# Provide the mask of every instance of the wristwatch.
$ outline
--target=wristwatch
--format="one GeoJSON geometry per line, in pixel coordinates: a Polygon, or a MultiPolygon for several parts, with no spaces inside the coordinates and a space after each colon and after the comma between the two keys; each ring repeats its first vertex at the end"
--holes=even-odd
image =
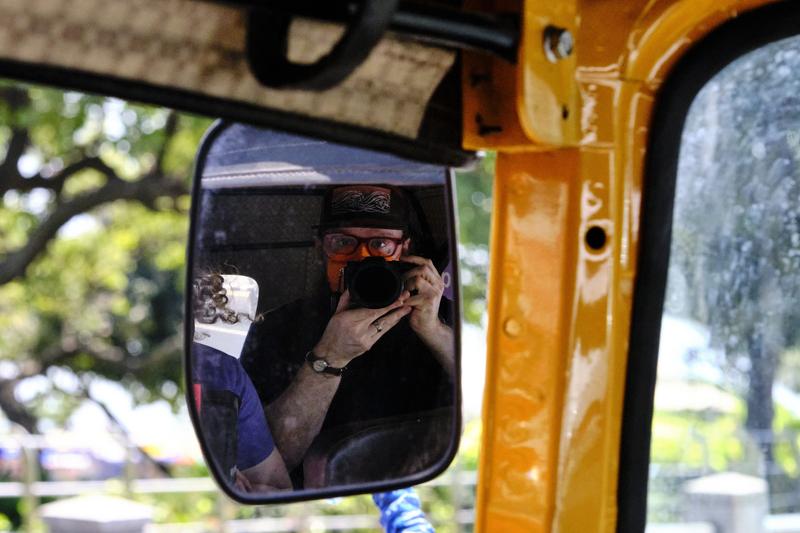
{"type": "Polygon", "coordinates": [[[308,351],[306,354],[305,359],[316,373],[323,374],[323,373],[337,376],[341,376],[347,368],[346,365],[344,367],[338,368],[330,366],[327,361],[314,355],[313,351],[308,351]]]}

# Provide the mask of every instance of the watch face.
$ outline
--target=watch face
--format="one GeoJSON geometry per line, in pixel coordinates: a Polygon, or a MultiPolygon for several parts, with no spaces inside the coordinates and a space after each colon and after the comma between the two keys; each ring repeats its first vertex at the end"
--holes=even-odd
{"type": "Polygon", "coordinates": [[[326,361],[322,360],[315,360],[312,365],[313,369],[318,372],[322,372],[326,369],[328,365],[326,361]]]}

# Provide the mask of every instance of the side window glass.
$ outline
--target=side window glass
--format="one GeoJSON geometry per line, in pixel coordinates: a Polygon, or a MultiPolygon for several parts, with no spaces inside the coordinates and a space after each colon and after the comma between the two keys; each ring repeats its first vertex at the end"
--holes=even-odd
{"type": "Polygon", "coordinates": [[[667,528],[666,524],[697,522],[719,531],[768,531],[770,523],[800,509],[800,312],[800,98],[800,37],[774,43],[741,57],[717,74],[698,94],[686,119],[679,160],[669,272],[662,325],[652,436],[648,507],[649,529],[667,528]]]}

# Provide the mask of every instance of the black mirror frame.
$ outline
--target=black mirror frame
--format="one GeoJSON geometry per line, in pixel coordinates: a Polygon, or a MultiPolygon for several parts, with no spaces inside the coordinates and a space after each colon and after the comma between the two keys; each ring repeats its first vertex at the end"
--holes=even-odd
{"type": "Polygon", "coordinates": [[[239,503],[253,505],[278,504],[388,491],[420,484],[437,477],[449,467],[455,457],[459,447],[462,428],[461,369],[461,315],[457,236],[457,223],[455,207],[454,171],[448,167],[445,171],[445,192],[447,215],[450,222],[449,235],[449,251],[453,267],[452,285],[454,293],[453,305],[454,321],[453,327],[456,357],[455,362],[453,405],[455,411],[450,442],[445,454],[432,466],[416,474],[402,479],[347,485],[339,488],[323,489],[305,489],[300,491],[263,493],[257,496],[234,491],[230,485],[220,474],[218,466],[207,463],[211,457],[208,445],[203,437],[198,414],[194,408],[195,400],[191,376],[191,315],[192,272],[195,255],[195,236],[199,220],[199,197],[201,193],[202,173],[210,148],[222,132],[235,123],[221,118],[211,126],[202,139],[195,161],[193,176],[189,231],[187,243],[184,319],[184,345],[183,368],[185,397],[193,427],[205,460],[216,483],[227,496],[239,503]]]}

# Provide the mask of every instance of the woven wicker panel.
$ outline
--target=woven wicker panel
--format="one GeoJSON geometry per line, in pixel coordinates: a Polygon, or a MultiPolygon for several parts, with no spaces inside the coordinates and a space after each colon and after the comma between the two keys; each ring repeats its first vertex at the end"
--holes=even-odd
{"type": "MultiPolygon", "coordinates": [[[[387,37],[375,49],[369,58],[340,86],[324,92],[266,90],[250,75],[244,55],[245,30],[243,13],[237,9],[191,0],[0,0],[0,58],[74,69],[199,93],[384,131],[412,138],[416,137],[428,102],[434,90],[454,61],[454,55],[448,51],[387,37]]],[[[335,25],[299,20],[292,25],[289,58],[299,62],[311,62],[329,49],[343,30],[335,25]]]]}

